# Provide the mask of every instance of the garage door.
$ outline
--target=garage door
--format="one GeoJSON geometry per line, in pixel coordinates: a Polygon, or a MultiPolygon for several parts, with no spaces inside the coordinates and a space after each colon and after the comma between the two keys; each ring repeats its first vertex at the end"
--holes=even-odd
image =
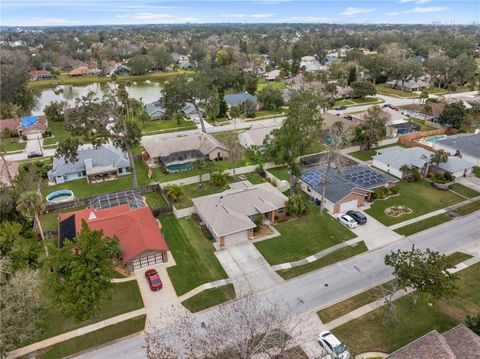
{"type": "Polygon", "coordinates": [[[356,209],[358,206],[358,200],[353,200],[351,201],[345,202],[341,204],[340,208],[340,212],[344,212],[352,209],[356,209]]]}
{"type": "Polygon", "coordinates": [[[135,270],[153,265],[161,263],[163,263],[163,255],[160,253],[152,255],[151,255],[132,260],[133,265],[133,269],[135,270]]]}

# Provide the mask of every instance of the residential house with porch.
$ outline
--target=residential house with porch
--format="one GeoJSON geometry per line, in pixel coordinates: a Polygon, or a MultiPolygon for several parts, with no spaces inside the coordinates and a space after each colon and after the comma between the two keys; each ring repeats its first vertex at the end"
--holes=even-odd
{"type": "Polygon", "coordinates": [[[194,206],[198,215],[219,246],[220,247],[232,245],[253,239],[254,235],[254,230],[259,222],[259,217],[263,220],[265,220],[272,224],[280,218],[286,215],[286,211],[285,206],[288,198],[277,189],[268,183],[253,185],[248,181],[243,181],[230,184],[231,189],[225,191],[220,193],[192,199],[194,206]]]}
{"type": "Polygon", "coordinates": [[[45,70],[33,70],[29,72],[29,76],[30,80],[36,81],[37,80],[48,80],[53,79],[55,78],[53,74],[49,71],[45,70]]]}
{"type": "Polygon", "coordinates": [[[4,119],[0,120],[0,135],[4,136],[3,135],[6,130],[12,133],[18,134],[18,136],[26,136],[30,134],[34,134],[39,133],[43,134],[48,128],[48,121],[45,115],[39,116],[28,116],[20,118],[12,119],[4,119]]]}
{"type": "Polygon", "coordinates": [[[440,115],[443,111],[446,103],[428,103],[429,107],[424,105],[414,104],[404,105],[399,107],[401,112],[405,115],[418,119],[426,121],[430,121],[436,123],[440,115]]]}
{"type": "Polygon", "coordinates": [[[428,82],[423,79],[408,79],[402,83],[402,81],[400,80],[395,80],[387,81],[385,84],[390,87],[394,89],[398,89],[400,90],[413,92],[416,91],[421,91],[429,87],[430,86],[428,82]]]}
{"type": "Polygon", "coordinates": [[[52,169],[48,173],[48,178],[50,182],[57,184],[80,179],[86,179],[88,183],[94,183],[107,181],[116,179],[120,176],[129,175],[131,172],[129,161],[126,154],[112,145],[108,144],[95,148],[90,145],[85,145],[79,148],[78,153],[78,160],[74,162],[67,162],[64,157],[54,158],[52,169]]]}
{"type": "Polygon", "coordinates": [[[87,68],[89,67],[81,66],[83,67],[78,67],[70,71],[69,74],[70,77],[80,77],[87,76],[90,72],[91,71],[87,68]]]}
{"type": "Polygon", "coordinates": [[[214,137],[210,135],[201,133],[196,134],[170,138],[162,138],[158,136],[150,136],[142,138],[142,145],[145,150],[143,154],[143,159],[149,167],[164,166],[167,171],[174,172],[191,169],[195,160],[202,158],[214,161],[220,161],[229,157],[229,150],[219,141],[214,137]]]}

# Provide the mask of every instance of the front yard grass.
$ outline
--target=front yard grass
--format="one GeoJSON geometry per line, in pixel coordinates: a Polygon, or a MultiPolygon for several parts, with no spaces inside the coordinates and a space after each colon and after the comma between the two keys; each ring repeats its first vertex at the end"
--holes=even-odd
{"type": "Polygon", "coordinates": [[[376,155],[378,150],[385,148],[396,146],[403,147],[405,146],[399,145],[398,143],[394,143],[392,144],[375,147],[365,151],[357,151],[349,153],[348,154],[362,161],[367,161],[372,160],[372,157],[376,155]]]}
{"type": "Polygon", "coordinates": [[[375,218],[385,225],[388,226],[405,221],[436,210],[461,202],[464,198],[450,191],[442,191],[435,188],[428,182],[423,180],[418,182],[411,182],[401,181],[396,184],[399,191],[399,195],[385,200],[377,200],[372,204],[371,208],[366,210],[367,213],[375,218]],[[389,207],[398,205],[407,206],[412,210],[412,213],[400,215],[399,217],[395,217],[385,214],[385,209],[389,207]]]}
{"type": "Polygon", "coordinates": [[[54,345],[41,350],[36,358],[43,359],[59,359],[71,356],[72,355],[110,342],[127,336],[133,334],[143,331],[145,327],[146,316],[144,315],[127,320],[95,331],[54,345]]]}
{"type": "Polygon", "coordinates": [[[405,236],[409,236],[416,233],[429,228],[433,227],[451,220],[451,218],[447,214],[443,213],[417,222],[399,228],[394,230],[397,233],[405,236]]]}
{"type": "Polygon", "coordinates": [[[299,260],[314,254],[334,245],[351,239],[357,236],[330,215],[326,213],[320,217],[318,205],[308,202],[308,212],[301,217],[285,222],[276,224],[275,228],[280,232],[280,236],[262,241],[256,242],[255,245],[268,262],[273,265],[299,260]]]}
{"type": "Polygon", "coordinates": [[[390,87],[384,84],[379,84],[375,86],[378,92],[379,93],[385,95],[394,97],[407,98],[418,98],[419,96],[414,93],[390,88],[390,87]]]}
{"type": "Polygon", "coordinates": [[[33,338],[32,342],[38,340],[42,340],[48,338],[82,327],[113,317],[125,313],[135,310],[140,309],[144,306],[138,286],[137,281],[130,281],[126,282],[112,284],[112,296],[110,300],[106,302],[101,306],[99,311],[94,318],[79,323],[72,318],[65,317],[54,305],[49,303],[46,309],[46,316],[42,326],[44,329],[39,338],[33,338]]]}
{"type": "Polygon", "coordinates": [[[182,302],[183,306],[193,313],[218,305],[222,303],[236,298],[235,290],[233,284],[229,284],[224,286],[213,288],[205,290],[186,300],[182,302]]]}
{"type": "Polygon", "coordinates": [[[188,130],[197,128],[197,126],[191,121],[186,120],[182,118],[178,123],[176,119],[164,120],[154,120],[146,121],[140,124],[141,129],[142,133],[157,132],[170,130],[175,129],[178,131],[188,130]]]}
{"type": "Polygon", "coordinates": [[[172,214],[160,217],[162,229],[171,252],[176,262],[176,266],[170,267],[167,270],[176,292],[179,296],[197,287],[202,284],[222,279],[226,279],[227,275],[215,255],[213,245],[204,234],[197,223],[191,218],[176,219],[172,214]]]}
{"type": "Polygon", "coordinates": [[[473,174],[478,178],[480,178],[480,167],[473,167],[473,174]]]}
{"type": "MultiPolygon", "coordinates": [[[[383,296],[382,287],[386,289],[391,287],[394,281],[392,280],[357,294],[351,297],[336,303],[317,312],[323,323],[327,323],[351,312],[363,306],[378,300],[383,296]]],[[[456,265],[473,257],[461,252],[455,252],[447,256],[448,261],[453,265],[456,265]]]]}
{"type": "Polygon", "coordinates": [[[277,167],[266,170],[268,172],[280,180],[285,180],[289,181],[289,174],[287,166],[283,166],[281,167],[277,167]]]}
{"type": "Polygon", "coordinates": [[[455,209],[455,212],[459,215],[463,216],[469,214],[478,210],[480,210],[480,200],[476,200],[478,201],[475,201],[459,207],[455,209]]]}
{"type": "Polygon", "coordinates": [[[8,138],[2,139],[0,140],[1,144],[6,152],[10,152],[21,151],[25,150],[26,146],[26,141],[20,142],[18,137],[16,138],[8,138]]]}
{"type": "Polygon", "coordinates": [[[313,262],[300,266],[295,267],[288,269],[277,271],[277,272],[283,279],[287,280],[292,278],[326,266],[349,258],[354,256],[368,251],[368,249],[363,241],[360,242],[353,245],[345,247],[331,253],[313,262]]]}
{"type": "Polygon", "coordinates": [[[480,196],[480,192],[477,191],[458,183],[455,183],[448,187],[455,192],[467,198],[473,198],[479,196],[480,196]]]}
{"type": "Polygon", "coordinates": [[[429,305],[428,300],[421,296],[417,304],[416,308],[412,308],[412,293],[395,301],[396,309],[396,317],[390,325],[383,325],[385,307],[379,308],[361,317],[351,321],[333,330],[334,334],[355,353],[374,351],[390,353],[434,329],[443,332],[464,321],[467,314],[474,315],[480,312],[480,272],[480,264],[476,264],[459,272],[458,291],[454,298],[441,300],[433,305],[429,305]]]}
{"type": "Polygon", "coordinates": [[[349,100],[352,102],[356,105],[362,105],[376,103],[381,103],[385,102],[381,99],[376,97],[365,97],[363,98],[356,98],[349,100]]]}

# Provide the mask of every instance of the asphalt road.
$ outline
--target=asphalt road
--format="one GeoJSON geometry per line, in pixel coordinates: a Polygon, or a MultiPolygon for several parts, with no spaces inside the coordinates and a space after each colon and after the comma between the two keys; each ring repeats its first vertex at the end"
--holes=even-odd
{"type": "MultiPolygon", "coordinates": [[[[295,316],[317,310],[330,304],[385,281],[391,278],[391,270],[383,264],[385,254],[398,249],[409,249],[413,244],[418,248],[430,248],[443,253],[453,252],[464,246],[474,242],[480,240],[480,211],[467,216],[456,219],[416,235],[399,241],[383,248],[363,254],[285,282],[271,289],[258,293],[262,305],[268,305],[274,302],[285,308],[290,308],[291,315],[295,316]]],[[[143,335],[138,335],[81,355],[76,358],[89,359],[102,359],[145,358],[145,352],[143,335]]],[[[208,322],[216,309],[212,309],[197,316],[198,323],[208,322]]]]}

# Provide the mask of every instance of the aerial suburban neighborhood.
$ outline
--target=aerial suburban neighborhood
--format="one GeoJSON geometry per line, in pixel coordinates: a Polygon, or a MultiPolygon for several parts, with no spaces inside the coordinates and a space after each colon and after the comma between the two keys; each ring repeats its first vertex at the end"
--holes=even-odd
{"type": "Polygon", "coordinates": [[[2,1],[0,37],[0,358],[83,359],[480,359],[480,2],[473,0],[306,1],[302,0],[186,1],[2,1]]]}

